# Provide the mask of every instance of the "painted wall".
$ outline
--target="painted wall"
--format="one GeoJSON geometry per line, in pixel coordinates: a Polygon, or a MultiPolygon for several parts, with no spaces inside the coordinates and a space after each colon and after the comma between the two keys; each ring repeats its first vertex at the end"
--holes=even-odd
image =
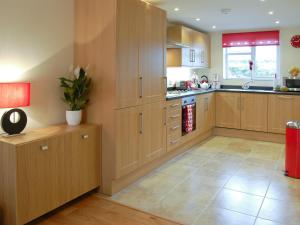
{"type": "MultiPolygon", "coordinates": [[[[300,67],[300,49],[293,48],[290,44],[290,40],[292,36],[296,34],[300,34],[300,27],[296,27],[292,28],[282,28],[280,31],[281,38],[280,53],[280,76],[288,76],[288,71],[292,66],[296,66],[300,67]]],[[[222,32],[217,33],[211,33],[211,65],[210,74],[218,74],[220,78],[222,84],[230,84],[241,85],[245,80],[223,80],[223,60],[222,37],[222,32]]],[[[267,86],[272,86],[273,82],[271,81],[268,82],[264,81],[255,81],[254,85],[262,86],[266,85],[267,86]]]]}
{"type": "MultiPolygon", "coordinates": [[[[65,120],[65,107],[60,99],[62,92],[61,92],[57,78],[68,73],[69,69],[73,62],[74,22],[74,5],[73,0],[41,0],[0,0],[0,82],[29,81],[32,83],[31,96],[31,106],[25,109],[29,119],[28,128],[47,126],[45,125],[60,123],[65,120]]],[[[5,111],[2,108],[0,115],[5,111]]]]}

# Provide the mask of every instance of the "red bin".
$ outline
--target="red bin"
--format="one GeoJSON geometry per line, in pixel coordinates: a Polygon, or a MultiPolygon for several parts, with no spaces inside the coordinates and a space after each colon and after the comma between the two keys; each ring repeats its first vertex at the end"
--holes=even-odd
{"type": "Polygon", "coordinates": [[[285,171],[285,175],[291,177],[296,178],[300,178],[300,122],[296,121],[291,121],[287,123],[286,130],[286,152],[285,171]]]}

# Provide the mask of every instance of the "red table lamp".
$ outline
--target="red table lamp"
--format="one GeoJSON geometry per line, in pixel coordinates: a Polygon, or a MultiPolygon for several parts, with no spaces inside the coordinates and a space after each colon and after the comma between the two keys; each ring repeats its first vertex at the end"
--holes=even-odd
{"type": "Polygon", "coordinates": [[[30,106],[30,83],[21,82],[23,83],[0,83],[0,108],[14,108],[4,113],[1,119],[1,125],[3,130],[9,135],[14,135],[19,134],[25,129],[27,122],[27,116],[23,110],[16,108],[19,107],[23,107],[30,106]]]}

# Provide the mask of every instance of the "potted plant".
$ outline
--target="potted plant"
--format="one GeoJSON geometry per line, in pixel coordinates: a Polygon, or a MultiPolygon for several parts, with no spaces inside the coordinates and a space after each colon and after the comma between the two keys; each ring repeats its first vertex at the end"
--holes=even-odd
{"type": "Polygon", "coordinates": [[[87,75],[87,70],[80,67],[77,67],[73,72],[73,74],[68,78],[63,77],[59,78],[60,82],[60,87],[62,87],[64,92],[64,97],[61,99],[69,106],[69,110],[66,111],[66,118],[68,125],[73,126],[79,125],[81,123],[82,115],[82,111],[89,102],[88,95],[90,90],[91,84],[91,79],[87,75]]]}

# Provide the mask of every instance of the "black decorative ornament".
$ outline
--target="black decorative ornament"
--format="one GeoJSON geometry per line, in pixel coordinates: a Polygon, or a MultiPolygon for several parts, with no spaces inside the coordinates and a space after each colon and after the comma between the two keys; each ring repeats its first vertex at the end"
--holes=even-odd
{"type": "Polygon", "coordinates": [[[2,128],[7,134],[12,135],[19,134],[23,131],[27,124],[27,118],[26,114],[23,110],[19,109],[12,109],[6,112],[5,112],[1,119],[1,124],[2,128]],[[11,121],[11,117],[14,116],[16,116],[12,114],[18,114],[18,121],[11,121]]]}

